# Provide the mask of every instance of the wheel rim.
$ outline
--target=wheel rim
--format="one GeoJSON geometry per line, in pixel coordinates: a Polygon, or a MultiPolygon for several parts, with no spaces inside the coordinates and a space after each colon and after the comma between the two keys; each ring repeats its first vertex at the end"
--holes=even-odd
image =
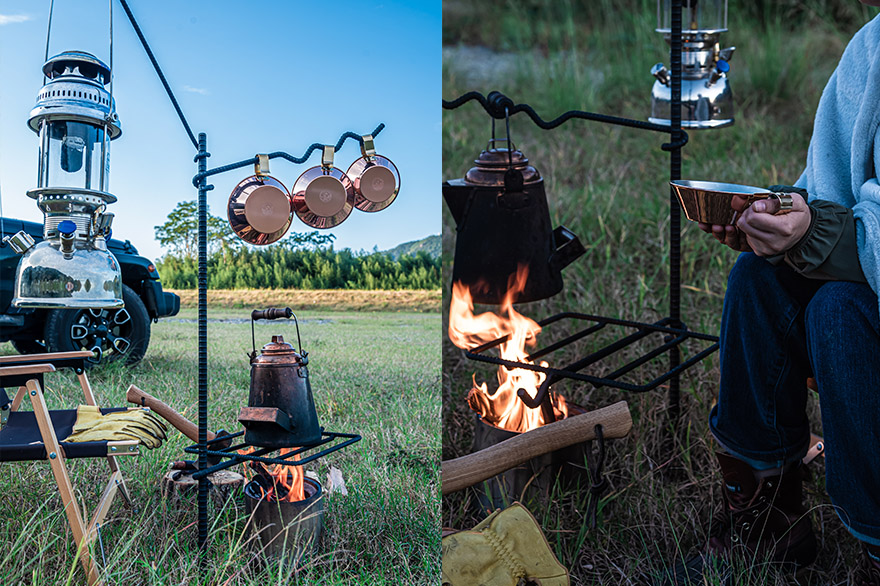
{"type": "Polygon", "coordinates": [[[119,309],[91,309],[80,312],[71,327],[70,336],[75,345],[93,352],[94,356],[93,361],[99,363],[105,353],[123,355],[131,349],[132,343],[131,338],[133,326],[131,316],[124,307],[119,309]]]}

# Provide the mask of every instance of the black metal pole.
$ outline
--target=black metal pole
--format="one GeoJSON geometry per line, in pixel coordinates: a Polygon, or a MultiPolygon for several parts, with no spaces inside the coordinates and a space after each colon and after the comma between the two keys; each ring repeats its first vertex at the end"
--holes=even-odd
{"type": "MultiPolygon", "coordinates": [[[[201,471],[207,468],[207,397],[208,383],[207,360],[207,314],[206,310],[207,290],[207,198],[208,188],[205,177],[201,176],[198,187],[198,360],[198,441],[199,445],[198,466],[201,471]]],[[[198,485],[198,544],[200,551],[200,565],[206,561],[208,533],[208,519],[207,502],[209,483],[208,478],[199,478],[198,485]]],[[[200,133],[198,139],[198,153],[196,157],[199,174],[206,172],[208,158],[206,133],[200,133]]]]}
{"type": "MultiPolygon", "coordinates": [[[[681,137],[682,23],[682,0],[672,0],[671,11],[671,48],[670,57],[672,78],[671,95],[671,114],[670,118],[672,143],[677,144],[681,137]]],[[[674,193],[670,186],[670,316],[673,327],[681,327],[680,289],[681,283],[680,264],[680,232],[681,228],[680,209],[674,193]]],[[[669,394],[669,414],[675,428],[677,428],[680,412],[680,375],[676,374],[670,379],[669,394]]],[[[670,150],[670,180],[681,179],[681,146],[670,150]]],[[[680,349],[676,346],[669,351],[670,371],[680,364],[680,349]]]]}

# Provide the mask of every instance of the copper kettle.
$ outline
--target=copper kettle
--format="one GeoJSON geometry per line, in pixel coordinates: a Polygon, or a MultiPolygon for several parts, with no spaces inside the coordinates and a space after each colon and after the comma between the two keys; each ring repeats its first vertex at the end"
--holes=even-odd
{"type": "Polygon", "coordinates": [[[475,302],[491,304],[501,303],[518,268],[524,265],[529,269],[525,288],[514,298],[513,302],[525,302],[548,298],[563,289],[561,270],[586,251],[576,236],[563,226],[552,229],[543,179],[535,167],[529,165],[528,159],[507,139],[493,139],[477,159],[464,178],[444,182],[442,190],[445,201],[457,224],[457,234],[452,280],[469,286],[475,302]],[[507,142],[507,148],[496,148],[496,142],[507,142]]]}
{"type": "Polygon", "coordinates": [[[308,353],[302,349],[296,317],[290,308],[271,308],[264,310],[254,310],[251,315],[253,351],[250,355],[251,376],[248,406],[241,409],[238,419],[245,427],[245,440],[249,445],[271,448],[314,446],[322,442],[323,430],[319,424],[309,380],[308,365],[308,353]],[[296,325],[299,353],[279,335],[273,335],[271,341],[262,347],[260,354],[256,352],[254,334],[254,322],[259,319],[273,320],[292,317],[296,325]]]}

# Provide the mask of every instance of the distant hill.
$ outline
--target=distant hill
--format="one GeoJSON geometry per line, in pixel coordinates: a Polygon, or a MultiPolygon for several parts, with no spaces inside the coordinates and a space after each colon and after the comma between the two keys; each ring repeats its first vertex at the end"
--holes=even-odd
{"type": "Polygon", "coordinates": [[[404,255],[413,255],[420,251],[426,252],[432,259],[436,259],[440,257],[442,248],[440,235],[432,235],[420,240],[403,243],[389,250],[382,251],[389,255],[395,260],[404,255]]]}

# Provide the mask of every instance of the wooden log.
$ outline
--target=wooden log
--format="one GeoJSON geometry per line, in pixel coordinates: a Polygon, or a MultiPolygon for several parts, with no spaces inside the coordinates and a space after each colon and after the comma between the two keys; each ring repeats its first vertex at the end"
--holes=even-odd
{"type": "Polygon", "coordinates": [[[598,424],[603,425],[603,434],[606,439],[625,438],[632,426],[632,419],[626,402],[622,401],[609,406],[542,426],[469,455],[442,462],[441,467],[442,493],[446,494],[466,488],[538,456],[596,438],[594,428],[598,424]]]}
{"type": "MultiPolygon", "coordinates": [[[[161,478],[161,489],[163,497],[172,503],[180,503],[180,501],[194,501],[198,493],[198,480],[193,479],[192,472],[177,470],[170,470],[161,478]]],[[[221,470],[206,477],[210,481],[209,496],[219,504],[224,503],[229,497],[242,488],[245,482],[244,476],[231,470],[221,470]]]]}

